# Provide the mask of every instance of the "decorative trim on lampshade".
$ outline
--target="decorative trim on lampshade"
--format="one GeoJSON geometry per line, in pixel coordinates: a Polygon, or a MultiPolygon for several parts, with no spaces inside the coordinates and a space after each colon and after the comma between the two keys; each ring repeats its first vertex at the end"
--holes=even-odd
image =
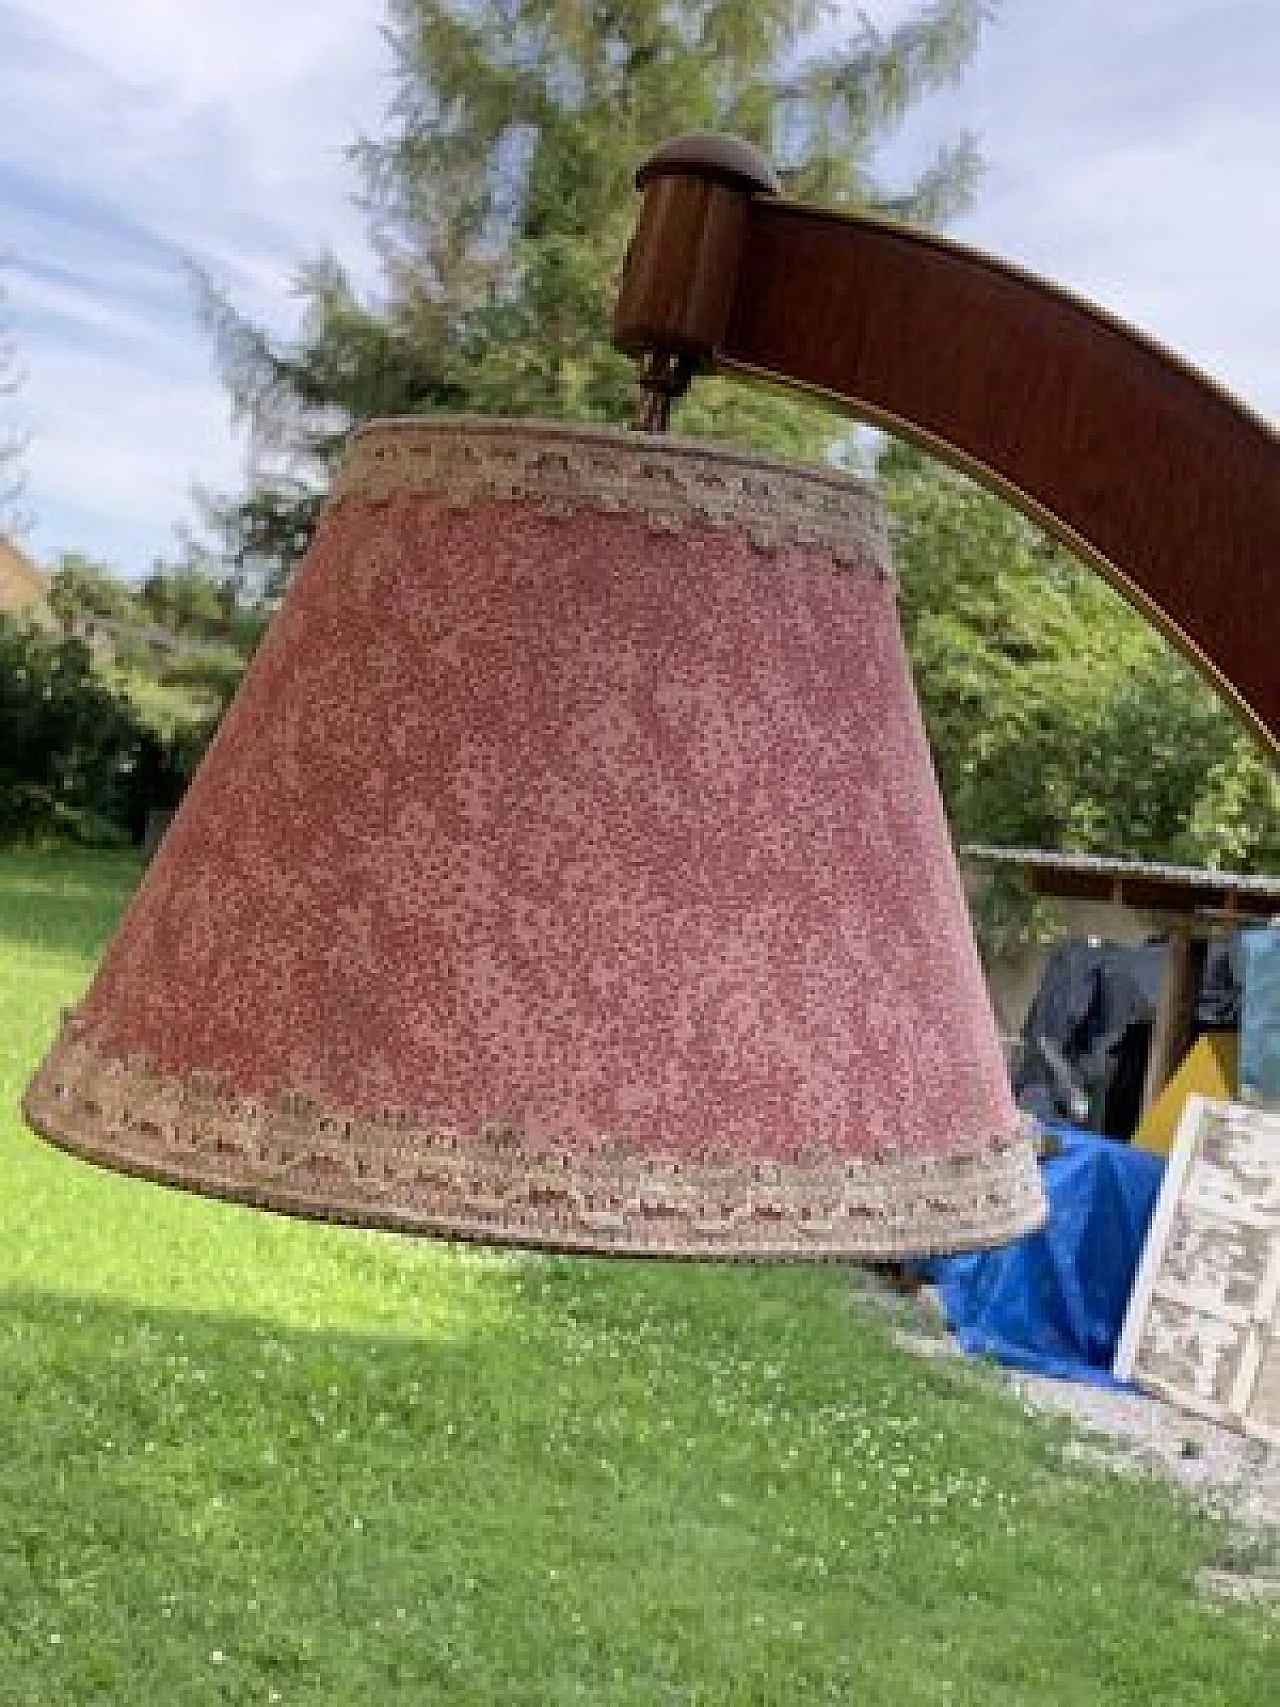
{"type": "Polygon", "coordinates": [[[573,1251],[741,1260],[900,1257],[1007,1242],[1039,1224],[1045,1208],[1031,1141],[1013,1106],[899,632],[883,515],[873,487],[830,471],[663,438],[526,422],[433,419],[382,423],[356,434],[311,548],[94,980],[27,1091],[30,1124],[65,1149],[128,1173],[280,1211],[379,1227],[573,1251]]]}
{"type": "Polygon", "coordinates": [[[692,1157],[656,1153],[623,1138],[595,1135],[586,1146],[557,1146],[496,1123],[473,1133],[426,1129],[406,1115],[352,1116],[286,1092],[269,1102],[235,1096],[210,1075],[168,1076],[139,1060],[121,1062],[95,1047],[73,1015],[23,1105],[30,1122],[67,1150],[123,1171],[216,1196],[340,1222],[582,1252],[764,1260],[906,1256],[979,1247],[1016,1238],[1043,1219],[1041,1187],[1027,1132],[1000,1134],[974,1153],[835,1161],[824,1151],[786,1161],[745,1162],[734,1147],[705,1144],[692,1157]]]}
{"type": "Polygon", "coordinates": [[[791,544],[816,547],[844,566],[893,578],[884,509],[876,489],[845,473],[788,462],[776,456],[650,434],[540,422],[524,423],[479,416],[408,419],[375,423],[354,433],[334,488],[334,499],[384,500],[409,495],[442,500],[452,508],[468,508],[481,501],[531,502],[547,515],[564,515],[583,508],[641,516],[655,531],[678,532],[692,526],[733,526],[766,552],[791,544]]]}

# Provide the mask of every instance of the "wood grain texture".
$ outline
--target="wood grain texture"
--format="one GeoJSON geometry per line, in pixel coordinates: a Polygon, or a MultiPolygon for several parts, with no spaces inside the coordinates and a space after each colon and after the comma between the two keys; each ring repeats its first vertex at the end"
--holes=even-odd
{"type": "Polygon", "coordinates": [[[755,197],[739,256],[732,310],[716,357],[721,366],[814,389],[906,434],[1000,490],[1081,553],[1166,632],[1240,710],[1274,754],[1280,751],[1280,443],[1273,429],[1175,357],[1091,306],[987,256],[902,227],[765,197],[755,197]]]}
{"type": "MultiPolygon", "coordinates": [[[[617,347],[647,359],[645,386],[676,395],[691,373],[716,367],[817,393],[914,440],[998,490],[1083,556],[1168,635],[1249,723],[1274,757],[1280,756],[1280,446],[1274,429],[1188,365],[1090,304],[980,252],[898,225],[781,199],[765,190],[767,161],[739,143],[727,169],[726,138],[678,137],[652,157],[637,176],[646,196],[621,283],[613,327],[617,347]]],[[[665,421],[665,400],[649,418],[665,421]]]]}
{"type": "Polygon", "coordinates": [[[708,176],[687,176],[668,173],[655,179],[647,191],[615,307],[612,337],[617,347],[632,355],[658,353],[683,357],[696,369],[708,368],[725,332],[740,279],[740,257],[753,203],[748,194],[708,176]]]}
{"type": "Polygon", "coordinates": [[[1192,1096],[1187,1101],[1139,1265],[1114,1366],[1116,1376],[1165,1397],[1183,1409],[1242,1430],[1265,1441],[1280,1444],[1280,1134],[1280,1116],[1264,1109],[1192,1096]]]}

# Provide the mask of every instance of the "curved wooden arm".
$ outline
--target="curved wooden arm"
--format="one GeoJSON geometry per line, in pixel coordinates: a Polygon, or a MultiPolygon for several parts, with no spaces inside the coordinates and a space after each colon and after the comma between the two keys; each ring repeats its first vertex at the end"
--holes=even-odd
{"type": "Polygon", "coordinates": [[[1151,340],[1056,287],[969,248],[892,224],[783,200],[749,183],[738,160],[733,174],[700,165],[686,140],[673,162],[656,155],[640,176],[647,194],[614,319],[620,348],[675,360],[686,371],[709,366],[805,388],[916,441],[999,491],[1079,553],[1157,624],[1244,716],[1275,757],[1280,755],[1280,440],[1268,424],[1151,340]]]}

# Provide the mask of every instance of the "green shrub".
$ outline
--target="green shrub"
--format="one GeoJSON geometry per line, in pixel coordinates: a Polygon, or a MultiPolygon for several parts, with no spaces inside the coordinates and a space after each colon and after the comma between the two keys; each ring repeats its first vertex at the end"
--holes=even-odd
{"type": "Polygon", "coordinates": [[[95,674],[89,648],[77,637],[47,634],[31,626],[0,617],[0,840],[68,839],[100,845],[123,843],[133,837],[137,810],[137,776],[144,731],[135,711],[95,674]]]}

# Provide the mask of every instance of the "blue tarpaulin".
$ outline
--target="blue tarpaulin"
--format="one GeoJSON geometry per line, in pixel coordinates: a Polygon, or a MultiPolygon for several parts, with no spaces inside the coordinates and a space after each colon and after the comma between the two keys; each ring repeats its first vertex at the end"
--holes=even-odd
{"type": "Polygon", "coordinates": [[[965,1351],[1056,1377],[1116,1386],[1110,1369],[1164,1167],[1163,1158],[1073,1128],[1048,1126],[1062,1150],[1040,1164],[1050,1212],[1043,1230],[997,1250],[935,1259],[926,1266],[927,1278],[938,1287],[951,1328],[965,1351]]]}

